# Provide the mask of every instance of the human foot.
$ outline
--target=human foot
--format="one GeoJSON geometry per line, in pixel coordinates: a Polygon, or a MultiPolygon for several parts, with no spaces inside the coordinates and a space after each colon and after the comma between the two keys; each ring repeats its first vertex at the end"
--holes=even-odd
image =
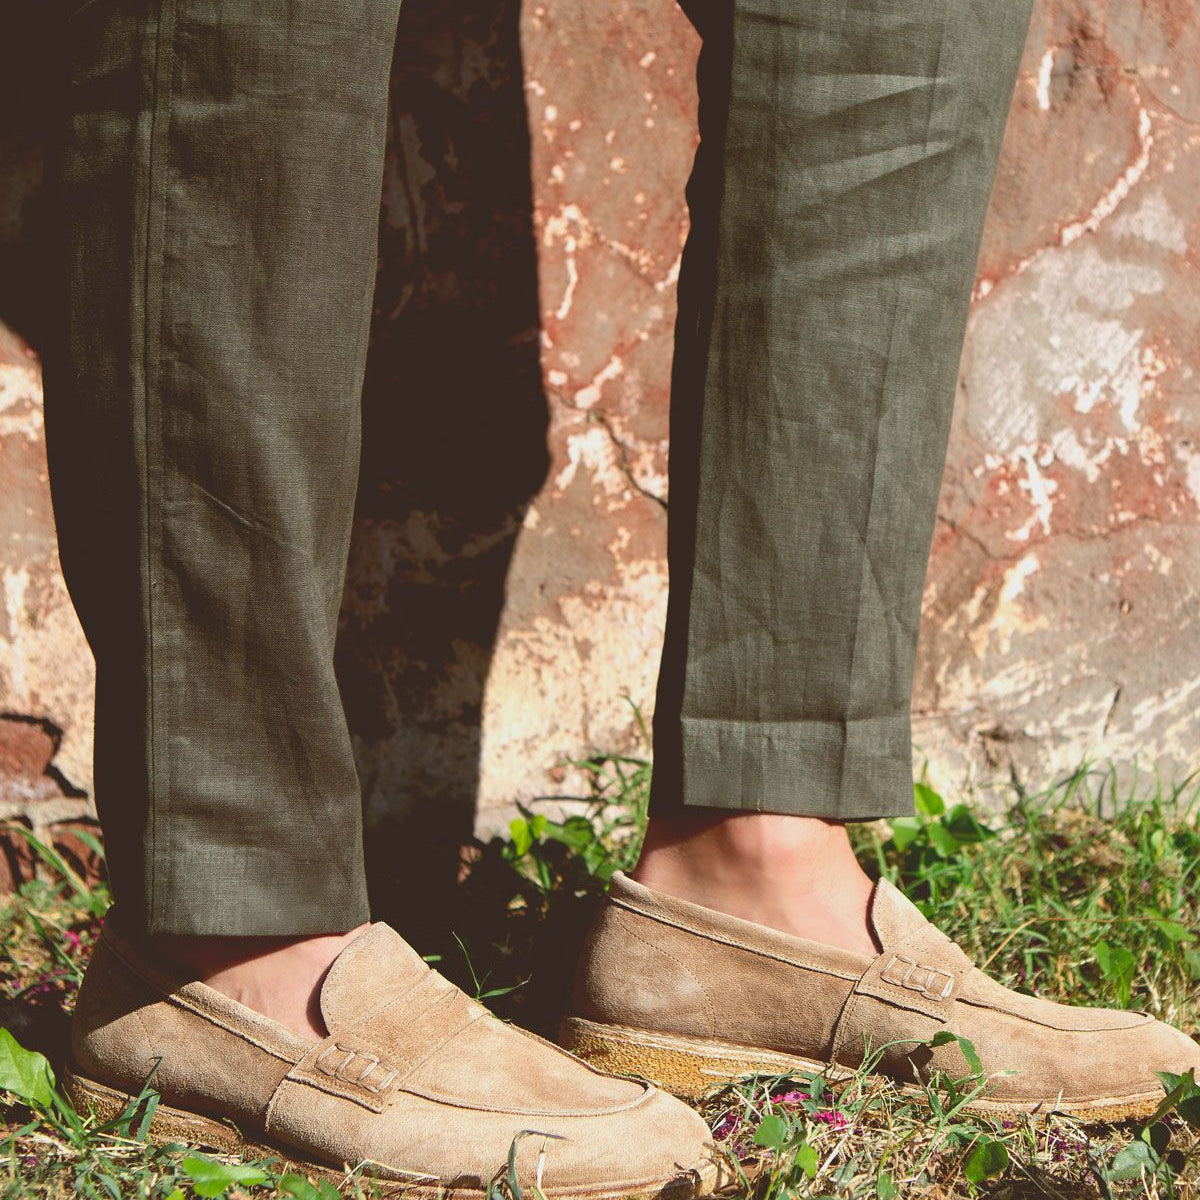
{"type": "Polygon", "coordinates": [[[364,1164],[365,1174],[401,1183],[414,1200],[452,1195],[484,1200],[514,1147],[517,1182],[554,1200],[615,1200],[623,1196],[687,1198],[710,1191],[723,1176],[705,1122],[683,1104],[641,1083],[612,1078],[498,1019],[435,973],[389,927],[371,924],[336,957],[320,988],[320,1013],[331,1035],[315,1041],[201,983],[164,975],[142,948],[106,927],[82,986],[72,1024],[72,1061],[64,1075],[68,1093],[83,1112],[90,1106],[105,1120],[119,1115],[150,1077],[161,1098],[149,1129],[152,1138],[203,1144],[224,1152],[283,1155],[341,1179],[344,1165],[364,1164]]]}
{"type": "Polygon", "coordinates": [[[1056,1111],[1087,1121],[1118,1120],[1152,1114],[1164,1093],[1155,1072],[1200,1069],[1200,1046],[1182,1033],[1143,1014],[1060,1005],[1011,991],[982,973],[897,890],[882,880],[871,898],[870,919],[882,953],[862,955],[780,933],[644,888],[618,873],[586,944],[576,983],[573,1015],[563,1024],[563,1044],[599,1067],[641,1075],[681,1095],[696,1096],[710,1086],[750,1072],[830,1071],[833,1076],[860,1067],[869,1051],[880,1053],[874,1069],[907,1087],[928,1080],[935,1071],[961,1077],[970,1070],[957,1041],[930,1045],[944,1029],[971,1040],[983,1063],[987,1089],[970,1107],[996,1115],[1056,1111]]]}
{"type": "Polygon", "coordinates": [[[346,933],[294,938],[160,936],[154,939],[154,947],[179,976],[201,982],[241,1004],[288,1027],[299,1034],[319,1040],[328,1034],[321,1014],[319,1000],[321,983],[334,960],[368,926],[364,925],[346,933]]]}
{"type": "Polygon", "coordinates": [[[873,887],[854,855],[844,824],[818,818],[758,813],[688,813],[652,818],[633,879],[642,885],[704,907],[794,936],[866,955],[878,953],[867,914],[873,887]]]}

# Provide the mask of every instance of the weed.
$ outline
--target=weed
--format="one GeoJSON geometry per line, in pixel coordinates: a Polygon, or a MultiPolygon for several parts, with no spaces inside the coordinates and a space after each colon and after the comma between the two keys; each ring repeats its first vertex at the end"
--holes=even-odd
{"type": "MultiPolygon", "coordinates": [[[[1113,804],[1113,776],[1085,768],[1046,794],[1030,795],[1017,786],[1007,808],[968,796],[950,805],[926,782],[917,785],[915,816],[854,829],[855,845],[868,871],[891,879],[989,971],[1009,986],[1079,1003],[1139,1007],[1194,1033],[1200,1021],[1200,838],[1195,796],[1177,788],[1147,800],[1113,804]]],[[[925,1197],[1182,1198],[1200,1195],[1200,1087],[1192,1076],[1163,1076],[1164,1102],[1151,1120],[1104,1131],[1064,1118],[989,1121],[965,1108],[986,1083],[975,1047],[959,1038],[962,1074],[935,1078],[914,1095],[863,1069],[834,1084],[822,1074],[748,1078],[708,1096],[702,1110],[740,1173],[739,1200],[840,1197],[925,1197]]],[[[0,1200],[85,1198],[288,1197],[299,1200],[380,1194],[370,1180],[350,1171],[337,1187],[278,1159],[238,1161],[213,1156],[193,1147],[152,1145],[144,1137],[157,1100],[152,1079],[119,1117],[106,1123],[74,1111],[58,1089],[52,1063],[62,1055],[65,1019],[108,898],[105,887],[90,887],[51,849],[29,839],[45,876],[23,886],[1,916],[0,1092],[6,1094],[0,1200]]],[[[506,838],[478,846],[463,888],[465,920],[431,959],[503,1015],[545,1032],[556,1023],[579,938],[612,873],[634,863],[646,817],[650,763],[630,756],[597,756],[577,763],[591,783],[584,797],[553,797],[522,808],[506,838]]],[[[494,1193],[519,1195],[507,1163],[499,1163],[494,1193]]]]}

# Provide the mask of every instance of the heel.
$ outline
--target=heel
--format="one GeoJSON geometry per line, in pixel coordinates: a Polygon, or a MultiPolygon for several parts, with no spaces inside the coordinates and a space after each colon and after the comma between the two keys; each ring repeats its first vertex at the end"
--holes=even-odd
{"type": "MultiPolygon", "coordinates": [[[[236,1126],[161,1104],[156,1107],[148,1131],[149,1139],[159,1144],[178,1142],[206,1147],[226,1154],[237,1155],[276,1153],[267,1147],[246,1140],[236,1126]]],[[[60,1077],[63,1089],[77,1111],[83,1114],[91,1113],[102,1123],[116,1121],[136,1097],[82,1076],[69,1066],[65,1066],[60,1077]]]]}

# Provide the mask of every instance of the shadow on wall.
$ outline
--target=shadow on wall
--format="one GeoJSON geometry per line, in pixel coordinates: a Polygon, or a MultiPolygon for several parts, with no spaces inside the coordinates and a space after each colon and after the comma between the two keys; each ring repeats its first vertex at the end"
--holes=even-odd
{"type": "Polygon", "coordinates": [[[55,48],[56,6],[50,3],[25,6],[18,21],[4,23],[13,47],[20,46],[20,52],[9,55],[0,76],[0,319],[36,348],[44,344],[52,281],[46,278],[50,229],[47,208],[40,203],[46,147],[55,125],[55,48]]]}
{"type": "Polygon", "coordinates": [[[480,755],[482,706],[514,543],[530,501],[546,478],[548,409],[541,382],[539,313],[529,140],[519,35],[520,0],[473,0],[452,6],[437,0],[404,0],[396,42],[373,339],[364,395],[364,456],[339,645],[338,665],[366,802],[368,864],[377,916],[392,921],[419,944],[438,940],[448,921],[461,926],[456,891],[460,846],[472,839],[480,755]]]}
{"type": "MultiPolygon", "coordinates": [[[[418,944],[441,944],[469,901],[457,895],[461,846],[473,838],[483,700],[515,539],[531,499],[546,477],[548,409],[541,382],[539,310],[529,144],[519,32],[520,0],[403,0],[395,51],[372,348],[364,393],[364,448],[357,513],[339,635],[338,669],[359,763],[368,821],[368,862],[376,915],[395,923],[418,944]]],[[[22,19],[21,52],[0,75],[0,318],[36,347],[45,344],[52,216],[42,198],[45,150],[54,129],[57,4],[33,5],[22,19]]]]}

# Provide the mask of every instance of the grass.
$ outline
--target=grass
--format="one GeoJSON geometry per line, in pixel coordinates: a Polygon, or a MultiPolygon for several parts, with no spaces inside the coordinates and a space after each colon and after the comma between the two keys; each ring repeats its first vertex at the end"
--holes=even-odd
{"type": "MultiPolygon", "coordinates": [[[[917,816],[855,829],[856,847],[867,869],[899,884],[935,922],[1004,983],[1071,1002],[1142,1008],[1195,1034],[1200,1024],[1200,811],[1194,790],[1161,791],[1155,799],[1113,804],[1114,777],[1082,770],[1044,795],[1010,790],[1001,816],[968,803],[948,804],[926,784],[916,786],[917,816]]],[[[970,1043],[964,1043],[961,1077],[933,1080],[921,1104],[865,1071],[835,1087],[822,1077],[752,1078],[711,1095],[702,1106],[719,1143],[746,1171],[738,1196],[760,1200],[811,1197],[1111,1197],[1200,1197],[1200,1091],[1187,1079],[1167,1091],[1159,1118],[1109,1129],[1083,1126],[1067,1118],[994,1122],[968,1115],[962,1107],[985,1082],[970,1043]]],[[[0,1106],[8,1128],[1,1139],[0,1197],[293,1197],[299,1200],[331,1200],[336,1190],[279,1161],[231,1162],[192,1147],[150,1145],[143,1135],[157,1099],[151,1087],[117,1120],[104,1124],[73,1111],[54,1085],[52,1063],[61,1060],[68,1010],[108,898],[103,887],[91,888],[46,847],[35,847],[45,858],[46,878],[25,885],[0,917],[0,1106]]],[[[535,804],[512,822],[508,837],[472,848],[451,929],[424,949],[445,972],[504,1016],[546,1033],[557,1023],[581,933],[614,870],[632,865],[644,820],[650,764],[637,759],[601,756],[586,763],[592,791],[559,820],[535,804]]],[[[349,1171],[340,1194],[366,1197],[382,1193],[369,1180],[349,1171]]],[[[499,1162],[496,1197],[512,1195],[499,1162]]]]}

